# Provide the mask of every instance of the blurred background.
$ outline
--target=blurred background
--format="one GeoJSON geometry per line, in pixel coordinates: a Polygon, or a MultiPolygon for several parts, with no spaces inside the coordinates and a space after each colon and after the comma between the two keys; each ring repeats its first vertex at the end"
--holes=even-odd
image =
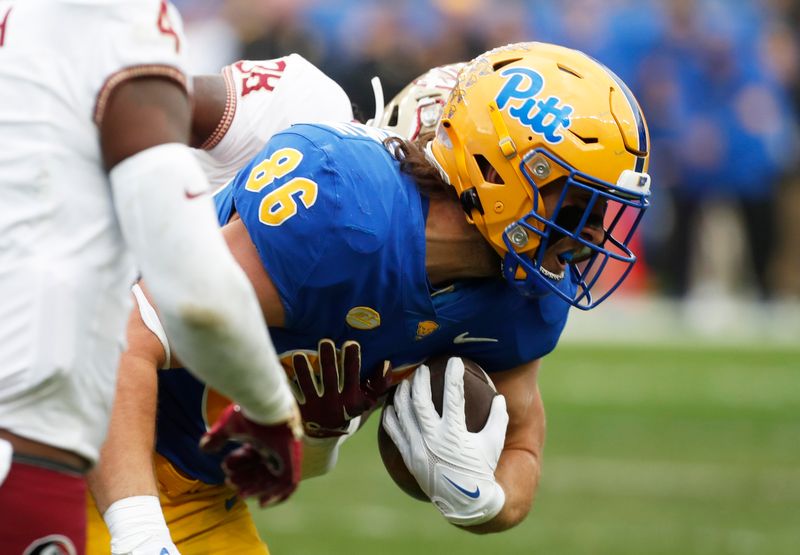
{"type": "Polygon", "coordinates": [[[572,314],[561,346],[546,360],[541,378],[550,420],[545,472],[534,515],[518,530],[493,538],[474,538],[446,526],[430,508],[408,500],[387,481],[374,449],[374,426],[345,448],[340,468],[331,476],[309,482],[288,506],[262,513],[265,534],[279,553],[366,553],[368,546],[389,553],[405,550],[516,553],[800,553],[800,260],[800,168],[798,118],[800,111],[800,0],[175,0],[185,19],[194,72],[214,73],[235,59],[267,59],[297,51],[340,82],[367,119],[375,112],[370,77],[380,76],[387,101],[413,78],[436,65],[466,60],[492,47],[524,40],[550,41],[583,50],[613,69],[634,91],[648,120],[652,141],[653,199],[639,236],[640,263],[621,291],[596,311],[572,314]]]}

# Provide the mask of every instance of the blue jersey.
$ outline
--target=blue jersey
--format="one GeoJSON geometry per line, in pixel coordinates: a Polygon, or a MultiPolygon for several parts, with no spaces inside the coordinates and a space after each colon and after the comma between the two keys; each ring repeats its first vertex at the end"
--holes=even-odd
{"type": "MultiPolygon", "coordinates": [[[[489,372],[506,370],[544,356],[554,348],[566,322],[568,305],[553,295],[531,300],[519,296],[502,278],[462,281],[436,292],[427,279],[425,260],[425,223],[428,208],[413,179],[400,171],[398,163],[380,141],[388,136],[383,131],[355,124],[297,125],[273,137],[264,149],[215,197],[220,223],[226,223],[234,212],[238,212],[281,299],[286,315],[284,327],[269,329],[277,351],[288,361],[293,350],[316,350],[320,338],[331,338],[338,345],[347,340],[357,340],[362,346],[362,377],[388,359],[394,369],[411,368],[431,355],[448,354],[471,358],[489,372]]],[[[222,483],[221,457],[202,454],[197,448],[197,440],[228,402],[182,369],[159,371],[159,409],[157,450],[184,472],[207,483],[222,483]]]]}

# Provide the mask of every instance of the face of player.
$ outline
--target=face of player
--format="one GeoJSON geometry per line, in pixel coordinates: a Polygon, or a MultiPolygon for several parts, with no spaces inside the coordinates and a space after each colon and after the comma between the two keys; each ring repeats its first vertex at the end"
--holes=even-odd
{"type": "MultiPolygon", "coordinates": [[[[553,183],[542,188],[542,196],[547,214],[553,214],[558,210],[555,220],[558,225],[566,229],[574,229],[580,222],[590,201],[591,194],[587,191],[573,187],[569,187],[559,208],[558,203],[565,185],[564,183],[553,183]]],[[[586,260],[592,255],[592,251],[572,237],[562,235],[554,232],[544,244],[545,250],[541,266],[556,275],[562,275],[568,263],[577,264],[586,260]]],[[[599,200],[593,207],[584,226],[580,231],[579,235],[583,240],[596,245],[600,245],[605,237],[603,222],[607,204],[605,200],[599,200]]]]}

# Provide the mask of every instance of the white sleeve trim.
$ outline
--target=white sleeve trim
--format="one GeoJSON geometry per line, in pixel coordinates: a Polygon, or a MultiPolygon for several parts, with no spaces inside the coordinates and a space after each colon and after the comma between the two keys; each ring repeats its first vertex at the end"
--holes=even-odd
{"type": "Polygon", "coordinates": [[[167,335],[155,309],[144,294],[138,283],[132,287],[132,291],[136,300],[139,312],[142,319],[147,328],[158,337],[165,352],[165,363],[159,368],[163,370],[171,367],[171,352],[167,335]]]}
{"type": "Polygon", "coordinates": [[[13,448],[10,442],[0,438],[0,486],[1,486],[8,474],[12,463],[13,448]]]}

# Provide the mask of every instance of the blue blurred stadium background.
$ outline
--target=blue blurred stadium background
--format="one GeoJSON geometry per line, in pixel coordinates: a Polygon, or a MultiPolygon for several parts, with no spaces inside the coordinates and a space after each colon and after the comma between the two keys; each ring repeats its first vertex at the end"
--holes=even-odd
{"type": "Polygon", "coordinates": [[[651,171],[654,181],[653,205],[645,219],[640,239],[641,262],[622,293],[597,314],[577,315],[565,338],[610,340],[602,313],[611,310],[646,339],[653,328],[665,335],[728,342],[794,343],[800,336],[800,180],[798,116],[800,104],[800,2],[792,0],[290,0],[178,0],[189,35],[192,70],[211,74],[233,59],[266,59],[298,51],[341,83],[366,118],[375,112],[370,77],[380,76],[388,100],[413,78],[433,66],[468,59],[494,46],[524,40],[550,41],[581,49],[612,68],[631,86],[647,116],[653,141],[651,171]]]}

